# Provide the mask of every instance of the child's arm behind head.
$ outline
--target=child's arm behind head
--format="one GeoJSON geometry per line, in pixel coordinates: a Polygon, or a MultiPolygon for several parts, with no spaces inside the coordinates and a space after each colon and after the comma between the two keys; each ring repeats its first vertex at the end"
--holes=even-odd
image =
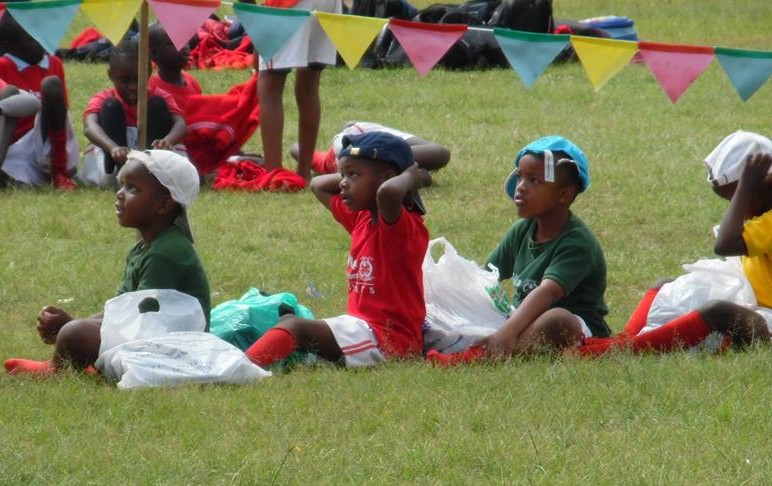
{"type": "Polygon", "coordinates": [[[380,216],[387,224],[392,224],[397,221],[401,212],[401,207],[407,195],[413,191],[417,191],[421,186],[421,181],[419,175],[419,168],[417,163],[413,163],[410,167],[399,174],[388,179],[380,185],[377,191],[376,199],[380,216]]]}
{"type": "Polygon", "coordinates": [[[315,176],[310,182],[310,188],[319,202],[320,202],[329,210],[331,206],[332,197],[340,193],[340,189],[341,175],[337,173],[315,176]]]}
{"type": "Polygon", "coordinates": [[[772,164],[772,154],[758,153],[748,156],[748,160],[744,168],[737,187],[729,206],[721,221],[714,248],[715,253],[722,256],[741,255],[747,255],[748,251],[743,236],[743,229],[746,218],[759,215],[758,211],[762,208],[753,207],[758,206],[765,189],[765,180],[772,164]]]}

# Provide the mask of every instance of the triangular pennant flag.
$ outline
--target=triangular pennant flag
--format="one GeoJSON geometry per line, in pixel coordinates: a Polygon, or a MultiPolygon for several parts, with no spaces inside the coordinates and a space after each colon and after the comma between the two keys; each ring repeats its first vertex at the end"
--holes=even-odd
{"type": "Polygon", "coordinates": [[[672,103],[676,103],[679,98],[700,74],[707,68],[714,58],[714,47],[690,46],[644,42],[639,42],[639,51],[641,56],[660,85],[670,99],[672,103]]]}
{"type": "Polygon", "coordinates": [[[259,54],[266,61],[272,58],[287,42],[303,24],[311,18],[310,11],[303,10],[263,7],[239,2],[233,4],[234,11],[259,54]]]}
{"type": "Polygon", "coordinates": [[[518,73],[526,88],[530,88],[547,67],[568,44],[570,36],[515,31],[507,29],[495,28],[493,34],[512,68],[518,73]]]}
{"type": "Polygon", "coordinates": [[[382,30],[388,19],[357,16],[351,15],[342,15],[323,12],[313,12],[327,35],[349,68],[354,69],[361,59],[367,49],[375,38],[382,30]]]}
{"type": "Polygon", "coordinates": [[[98,30],[104,34],[106,38],[116,46],[128,29],[132,21],[135,17],[140,7],[143,0],[83,0],[82,9],[96,26],[98,30]]]}
{"type": "Polygon", "coordinates": [[[412,22],[393,18],[389,20],[389,29],[394,35],[421,77],[424,76],[446,53],[463,35],[467,29],[467,25],[445,24],[433,24],[412,22]]]}
{"type": "Polygon", "coordinates": [[[628,64],[637,51],[637,42],[578,36],[571,35],[570,40],[583,67],[596,91],[600,90],[609,80],[628,64]]]}
{"type": "Polygon", "coordinates": [[[149,4],[167,33],[173,44],[178,50],[182,49],[196,33],[198,29],[220,4],[220,0],[148,0],[149,4]]]}
{"type": "Polygon", "coordinates": [[[715,54],[738,94],[743,101],[747,101],[766,81],[772,74],[772,52],[734,49],[715,47],[715,54]]]}
{"type": "Polygon", "coordinates": [[[54,0],[50,1],[22,2],[7,3],[7,9],[22,28],[28,33],[48,52],[53,54],[58,47],[68,28],[79,8],[81,0],[54,0]]]}

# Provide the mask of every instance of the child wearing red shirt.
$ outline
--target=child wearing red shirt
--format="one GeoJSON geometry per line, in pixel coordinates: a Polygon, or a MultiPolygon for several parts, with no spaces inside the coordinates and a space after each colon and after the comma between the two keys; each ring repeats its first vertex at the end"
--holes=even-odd
{"type": "Polygon", "coordinates": [[[289,356],[296,350],[314,352],[323,359],[350,367],[375,365],[393,357],[420,356],[423,346],[422,327],[425,316],[425,306],[421,265],[428,245],[428,232],[422,218],[424,209],[417,191],[420,186],[418,167],[409,146],[400,138],[384,132],[373,132],[345,138],[340,156],[340,173],[317,176],[311,183],[311,188],[317,198],[352,236],[348,260],[348,301],[346,314],[322,320],[309,320],[287,315],[246,351],[247,355],[255,364],[264,367],[289,356]]]}
{"type": "MultiPolygon", "coordinates": [[[[123,41],[110,52],[108,75],[114,86],[95,94],[89,102],[84,112],[84,133],[92,144],[86,151],[79,176],[82,180],[102,186],[115,185],[115,166],[121,167],[125,163],[130,149],[137,148],[138,58],[138,44],[135,38],[123,41]]],[[[147,146],[142,148],[167,149],[185,155],[184,147],[180,144],[186,133],[186,126],[182,112],[170,94],[158,89],[148,88],[147,117],[147,146]]]]}
{"type": "Polygon", "coordinates": [[[60,59],[45,52],[42,46],[23,30],[7,11],[0,22],[0,49],[4,54],[0,59],[0,76],[4,82],[36,95],[41,100],[42,108],[38,114],[20,118],[17,123],[2,168],[5,174],[19,183],[30,185],[41,185],[51,181],[56,188],[68,190],[76,187],[71,178],[78,160],[79,152],[77,141],[68,118],[67,95],[63,65],[60,59]]]}

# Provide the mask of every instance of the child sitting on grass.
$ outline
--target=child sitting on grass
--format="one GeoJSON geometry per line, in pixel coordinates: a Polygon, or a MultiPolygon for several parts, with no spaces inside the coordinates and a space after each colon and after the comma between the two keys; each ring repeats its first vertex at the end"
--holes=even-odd
{"type": "MultiPolygon", "coordinates": [[[[114,86],[95,94],[88,103],[84,113],[84,134],[94,144],[87,149],[84,158],[81,179],[100,185],[109,185],[116,166],[119,168],[126,162],[129,151],[137,146],[138,60],[138,44],[136,39],[125,39],[111,50],[107,74],[114,86]]],[[[161,90],[148,88],[147,117],[147,148],[166,149],[184,152],[182,146],[177,147],[186,134],[186,126],[182,112],[169,94],[161,90]]]]}
{"type": "Polygon", "coordinates": [[[203,95],[197,79],[183,69],[188,65],[190,52],[187,45],[178,51],[161,24],[157,22],[149,28],[150,55],[158,70],[150,77],[148,85],[150,89],[159,89],[170,94],[183,113],[188,128],[184,141],[188,157],[202,176],[214,171],[231,156],[237,153],[253,134],[257,128],[259,121],[259,105],[257,97],[257,74],[253,73],[248,81],[232,86],[226,93],[203,95]]]}
{"type": "MultiPolygon", "coordinates": [[[[412,134],[376,123],[363,121],[350,121],[344,126],[342,131],[333,137],[332,146],[326,151],[314,151],[311,164],[312,170],[319,174],[324,174],[337,172],[338,154],[342,148],[341,143],[344,136],[355,135],[377,131],[387,132],[403,139],[411,148],[416,162],[420,168],[424,186],[430,185],[431,177],[428,171],[436,171],[446,166],[450,159],[450,150],[436,142],[423,139],[412,134]]],[[[299,145],[294,143],[290,152],[292,157],[299,161],[299,145]]]]}
{"type": "Polygon", "coordinates": [[[578,146],[563,137],[547,136],[530,143],[517,154],[514,170],[505,182],[505,192],[515,203],[520,220],[513,225],[487,259],[487,263],[499,269],[500,280],[513,279],[515,309],[500,329],[463,353],[444,354],[431,350],[426,359],[441,364],[451,364],[488,359],[506,360],[513,357],[574,347],[590,336],[607,336],[611,333],[604,319],[607,312],[604,296],[606,285],[606,263],[600,244],[589,227],[569,210],[577,195],[586,190],[590,183],[588,159],[578,146]]]}
{"type": "Polygon", "coordinates": [[[352,237],[348,261],[348,301],[347,314],[323,320],[310,320],[289,316],[285,317],[251,346],[245,354],[256,364],[265,367],[292,354],[296,350],[313,352],[326,360],[350,367],[375,365],[389,358],[419,356],[422,350],[422,325],[426,314],[421,267],[428,244],[428,233],[422,218],[424,210],[417,191],[420,186],[418,169],[409,146],[399,137],[384,132],[372,132],[362,135],[343,138],[339,173],[318,176],[311,180],[311,188],[317,198],[352,237]]]}
{"type": "Polygon", "coordinates": [[[755,311],[727,301],[712,301],[659,327],[642,332],[646,326],[649,310],[660,288],[668,280],[660,280],[646,293],[623,330],[612,338],[589,341],[578,348],[578,354],[584,356],[599,356],[621,349],[635,353],[646,352],[665,352],[697,346],[712,332],[719,332],[730,338],[732,345],[738,348],[760,341],[767,341],[772,327],[772,175],[769,170],[772,165],[772,141],[758,134],[738,131],[725,138],[704,161],[708,169],[708,181],[716,194],[731,202],[719,226],[714,249],[716,254],[724,256],[742,256],[743,272],[751,283],[759,308],[755,311]]]}
{"type": "MultiPolygon", "coordinates": [[[[208,322],[211,305],[207,278],[193,245],[187,212],[199,190],[199,179],[196,170],[186,158],[172,152],[163,150],[130,151],[127,160],[118,175],[121,186],[116,195],[115,207],[119,225],[137,229],[141,238],[133,247],[127,256],[123,282],[118,289],[118,294],[148,289],[175,289],[198,299],[208,322]]],[[[70,364],[79,370],[93,364],[97,358],[101,340],[100,334],[103,312],[84,319],[75,319],[59,307],[47,306],[39,313],[37,330],[44,343],[55,345],[51,361],[35,361],[23,359],[9,359],[5,361],[6,371],[11,374],[24,373],[51,375],[70,364]]]]}
{"type": "Polygon", "coordinates": [[[77,140],[68,117],[67,91],[63,64],[58,57],[47,54],[41,45],[36,41],[6,12],[0,21],[0,52],[5,52],[0,58],[0,79],[17,88],[36,95],[41,101],[41,111],[36,115],[24,116],[18,120],[2,166],[3,173],[18,183],[36,186],[51,183],[56,189],[69,190],[77,188],[71,177],[78,160],[79,152],[77,140]]]}
{"type": "Polygon", "coordinates": [[[33,95],[26,92],[21,92],[14,86],[7,84],[0,78],[0,188],[4,187],[5,183],[7,182],[5,173],[1,170],[7,151],[10,146],[16,125],[20,117],[34,116],[40,110],[40,101],[33,95]]]}

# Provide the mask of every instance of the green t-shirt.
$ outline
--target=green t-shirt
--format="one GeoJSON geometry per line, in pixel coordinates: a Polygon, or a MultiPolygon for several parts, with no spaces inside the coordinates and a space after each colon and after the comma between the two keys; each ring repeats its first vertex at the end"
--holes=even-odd
{"type": "Polygon", "coordinates": [[[123,282],[118,289],[118,295],[128,292],[150,289],[174,289],[194,297],[200,301],[208,326],[211,307],[208,281],[201,263],[190,240],[184,236],[176,226],[172,226],[147,245],[141,239],[132,248],[127,256],[123,282]]]}
{"type": "Polygon", "coordinates": [[[604,337],[611,334],[604,317],[608,312],[604,299],[606,284],[606,265],[604,255],[598,240],[584,222],[573,214],[559,236],[549,242],[537,243],[532,239],[538,223],[532,219],[523,219],[514,224],[489,256],[487,262],[498,268],[501,281],[512,278],[514,290],[513,305],[519,306],[523,299],[546,278],[554,281],[561,286],[565,294],[553,307],[563,308],[583,318],[595,337],[604,337]]]}

